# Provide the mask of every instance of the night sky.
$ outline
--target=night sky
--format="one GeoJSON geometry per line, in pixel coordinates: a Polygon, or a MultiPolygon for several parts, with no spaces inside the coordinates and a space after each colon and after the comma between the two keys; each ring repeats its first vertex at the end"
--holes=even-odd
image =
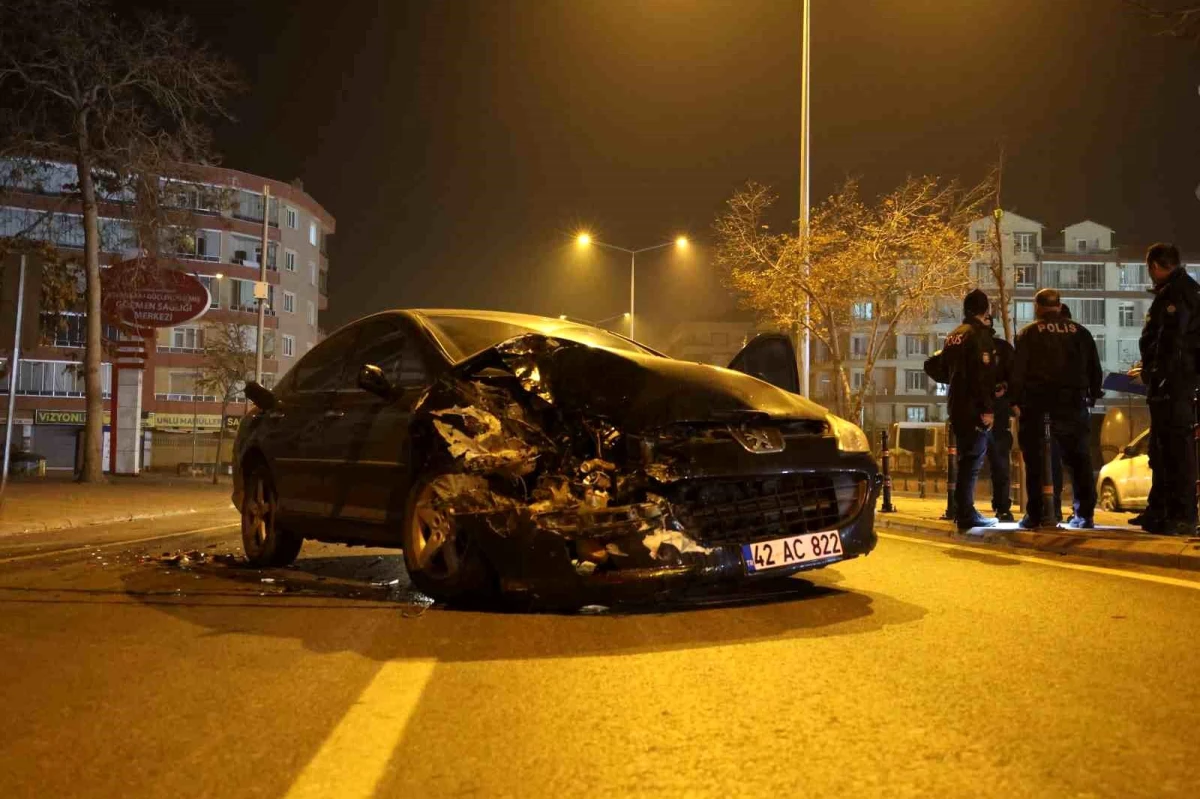
{"type": "MultiPolygon", "coordinates": [[[[336,216],[326,329],[383,307],[485,307],[599,319],[628,309],[627,257],[576,251],[570,235],[584,225],[598,238],[626,247],[645,247],[688,233],[699,246],[684,260],[666,250],[639,258],[639,336],[655,343],[675,320],[725,315],[733,307],[703,249],[724,200],[747,178],[769,183],[780,193],[781,223],[795,219],[798,182],[800,3],[762,0],[444,0],[440,2],[176,2],[166,4],[194,18],[205,38],[240,64],[251,90],[234,104],[239,123],[217,128],[224,165],[286,180],[299,176],[310,193],[336,216]]],[[[1049,243],[1068,224],[1088,217],[1117,229],[1118,243],[1140,245],[1161,237],[1198,249],[1196,184],[1200,181],[1200,56],[1186,44],[1161,37],[1117,0],[813,0],[813,197],[819,201],[847,175],[857,175],[872,196],[919,172],[980,180],[1003,142],[1007,153],[1005,206],[1045,224],[1049,243]]]]}

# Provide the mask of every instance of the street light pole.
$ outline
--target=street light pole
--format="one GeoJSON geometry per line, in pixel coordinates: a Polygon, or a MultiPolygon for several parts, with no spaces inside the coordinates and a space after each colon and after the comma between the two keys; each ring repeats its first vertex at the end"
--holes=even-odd
{"type": "Polygon", "coordinates": [[[262,295],[258,300],[257,336],[255,381],[261,384],[263,372],[263,355],[266,306],[268,297],[267,284],[267,267],[268,249],[270,186],[266,183],[263,190],[264,217],[262,231],[259,287],[257,293],[262,295]]]}
{"type": "MultiPolygon", "coordinates": [[[[811,0],[803,0],[802,63],[801,86],[800,179],[799,195],[800,199],[799,234],[798,245],[806,247],[810,218],[810,44],[811,0]]],[[[811,302],[806,296],[803,312],[804,325],[801,357],[802,363],[801,395],[808,397],[810,392],[811,334],[808,324],[811,311],[811,302]]]]}
{"type": "Polygon", "coordinates": [[[617,246],[595,240],[588,233],[580,233],[577,237],[577,243],[581,246],[587,246],[594,245],[605,248],[626,253],[631,256],[630,267],[630,309],[628,315],[630,323],[630,339],[635,338],[635,296],[636,254],[655,250],[670,246],[675,246],[680,249],[686,248],[689,243],[687,237],[681,236],[672,241],[638,249],[631,249],[617,246]]]}
{"type": "Polygon", "coordinates": [[[23,306],[25,287],[26,255],[22,254],[20,258],[14,339],[13,347],[9,359],[9,392],[7,402],[7,415],[5,425],[5,444],[3,456],[3,468],[0,477],[0,500],[2,500],[8,479],[11,460],[12,438],[15,410],[15,402],[20,359],[20,348],[23,306]]]}

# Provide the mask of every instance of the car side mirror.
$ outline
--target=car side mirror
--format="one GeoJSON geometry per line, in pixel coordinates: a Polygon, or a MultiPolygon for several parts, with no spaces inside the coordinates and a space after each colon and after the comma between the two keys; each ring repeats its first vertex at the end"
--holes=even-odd
{"type": "Polygon", "coordinates": [[[364,364],[361,368],[358,375],[358,385],[361,389],[385,399],[390,399],[394,394],[394,388],[386,376],[382,368],[374,364],[364,364]]]}
{"type": "Polygon", "coordinates": [[[275,408],[279,404],[278,399],[271,390],[254,381],[250,381],[245,384],[244,392],[245,396],[258,407],[265,411],[269,411],[275,408]]]}

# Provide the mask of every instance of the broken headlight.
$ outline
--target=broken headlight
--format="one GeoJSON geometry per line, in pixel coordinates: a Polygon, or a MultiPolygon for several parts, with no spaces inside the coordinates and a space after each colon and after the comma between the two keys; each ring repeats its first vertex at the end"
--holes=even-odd
{"type": "Polygon", "coordinates": [[[863,431],[855,424],[829,413],[826,418],[831,430],[836,438],[839,450],[846,452],[870,452],[870,447],[869,441],[863,431]]]}

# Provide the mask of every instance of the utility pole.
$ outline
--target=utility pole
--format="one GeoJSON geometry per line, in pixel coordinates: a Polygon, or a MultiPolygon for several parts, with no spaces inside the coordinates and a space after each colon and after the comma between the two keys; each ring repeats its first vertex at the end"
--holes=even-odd
{"type": "Polygon", "coordinates": [[[5,430],[5,444],[3,456],[3,468],[0,477],[0,499],[2,499],[7,482],[10,467],[18,372],[19,372],[20,342],[23,309],[26,257],[23,253],[20,258],[14,341],[9,362],[9,389],[5,430]]]}
{"type": "MultiPolygon", "coordinates": [[[[811,0],[804,0],[803,7],[801,96],[800,169],[800,209],[798,239],[802,256],[806,248],[810,217],[810,40],[811,0]]],[[[801,349],[801,394],[807,398],[810,394],[811,331],[808,327],[811,301],[806,297],[803,310],[803,339],[801,349]]]]}
{"type": "Polygon", "coordinates": [[[257,335],[255,382],[262,383],[263,369],[263,358],[266,306],[269,294],[267,286],[267,270],[270,192],[269,184],[265,184],[263,190],[263,219],[260,262],[260,278],[255,290],[258,306],[257,335]]]}

